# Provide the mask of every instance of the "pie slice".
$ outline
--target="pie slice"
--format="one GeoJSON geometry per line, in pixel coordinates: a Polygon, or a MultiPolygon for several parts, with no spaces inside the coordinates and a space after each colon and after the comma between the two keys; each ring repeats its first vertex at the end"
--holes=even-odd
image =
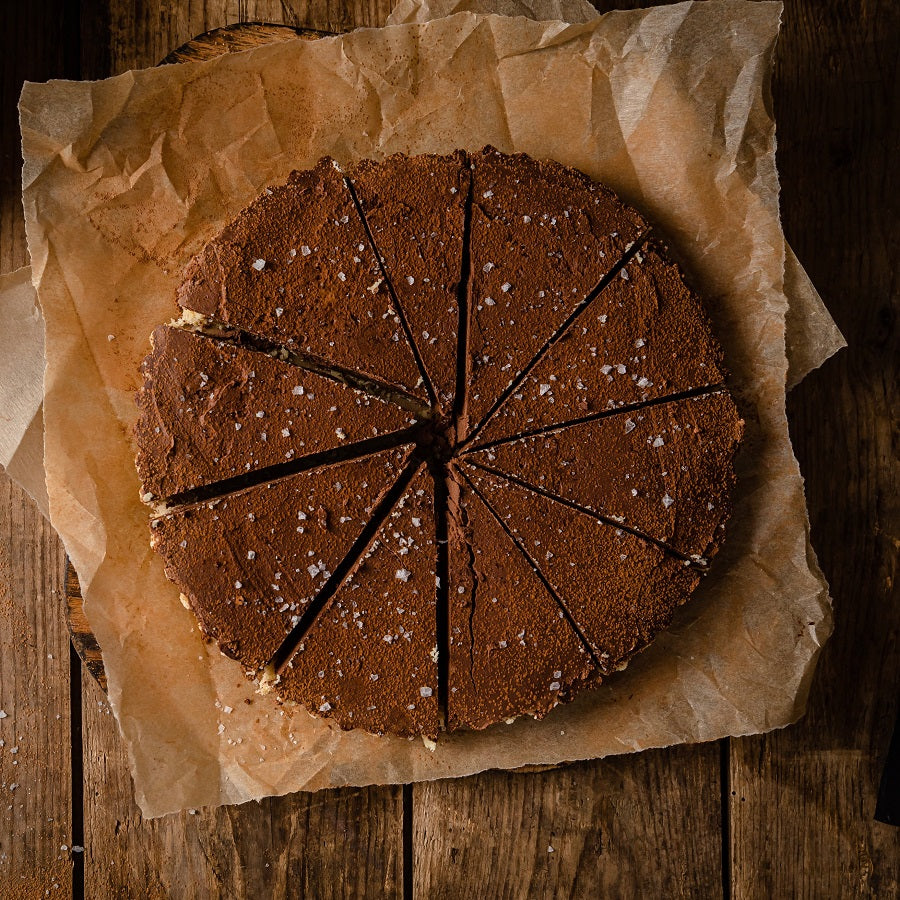
{"type": "Polygon", "coordinates": [[[436,613],[436,554],[433,481],[423,465],[379,529],[369,549],[318,616],[282,672],[276,689],[282,698],[297,701],[318,714],[331,718],[343,729],[362,728],[371,732],[436,737],[439,729],[436,613]]]}
{"type": "Polygon", "coordinates": [[[406,464],[410,450],[408,446],[302,473],[241,491],[224,498],[179,509],[152,520],[152,546],[164,557],[167,576],[180,588],[184,600],[195,613],[205,635],[218,641],[221,651],[254,671],[266,665],[365,527],[378,502],[406,464]]]}
{"type": "Polygon", "coordinates": [[[449,690],[447,702],[448,728],[481,728],[526,713],[540,719],[559,703],[570,699],[597,674],[596,665],[555,599],[493,515],[457,475],[456,498],[452,502],[449,532],[450,589],[449,604],[449,690]]]}
{"type": "Polygon", "coordinates": [[[591,647],[604,673],[612,672],[668,625],[676,608],[689,598],[701,579],[700,573],[650,542],[492,474],[465,465],[464,472],[518,540],[521,547],[551,585],[591,647]]]}
{"type": "Polygon", "coordinates": [[[466,455],[466,459],[513,476],[532,486],[635,529],[689,557],[711,557],[723,539],[723,526],[731,511],[731,491],[734,481],[733,459],[742,433],[743,424],[727,391],[719,391],[698,397],[667,402],[574,425],[556,431],[503,444],[466,455]]]}
{"type": "Polygon", "coordinates": [[[313,169],[292,173],[287,184],[269,189],[235,218],[189,265],[177,297],[182,307],[287,346],[292,351],[308,354],[323,362],[348,369],[425,399],[420,373],[389,294],[350,193],[332,160],[325,158],[313,169]]]}
{"type": "Polygon", "coordinates": [[[659,244],[653,241],[640,250],[588,306],[540,360],[480,432],[476,443],[484,444],[620,406],[638,403],[725,382],[721,351],[699,297],[686,285],[679,267],[667,260],[659,244]]]}
{"type": "Polygon", "coordinates": [[[152,351],[143,364],[144,385],[136,400],[142,413],[134,429],[138,447],[137,466],[146,499],[168,498],[204,485],[407,428],[415,423],[415,416],[398,407],[324,377],[260,353],[179,328],[160,326],[152,333],[152,351]]]}
{"type": "Polygon", "coordinates": [[[463,266],[464,219],[470,181],[470,171],[466,154],[459,150],[451,155],[393,156],[381,162],[365,159],[349,175],[389,279],[411,331],[412,337],[437,396],[439,406],[447,413],[452,410],[456,387],[456,353],[459,325],[458,293],[463,266]]]}
{"type": "Polygon", "coordinates": [[[467,345],[471,368],[467,406],[468,429],[475,429],[504,391],[573,312],[584,301],[648,226],[637,212],[624,206],[610,191],[580,173],[551,161],[538,161],[521,154],[508,157],[489,147],[474,156],[471,244],[470,325],[467,345]]]}

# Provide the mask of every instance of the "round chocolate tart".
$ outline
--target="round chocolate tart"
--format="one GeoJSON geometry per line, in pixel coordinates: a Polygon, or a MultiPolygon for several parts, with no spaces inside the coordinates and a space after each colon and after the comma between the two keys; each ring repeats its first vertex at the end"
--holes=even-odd
{"type": "Polygon", "coordinates": [[[722,356],[702,304],[645,220],[604,187],[562,165],[485,148],[481,153],[389,158],[341,171],[330,158],[265,191],[191,261],[177,297],[183,316],[154,332],[138,398],[137,461],[144,501],[152,507],[151,540],[204,632],[266,689],[346,728],[434,739],[442,730],[479,729],[526,714],[538,717],[616,671],[670,623],[674,610],[694,592],[724,536],[742,423],[726,387],[722,356]]]}

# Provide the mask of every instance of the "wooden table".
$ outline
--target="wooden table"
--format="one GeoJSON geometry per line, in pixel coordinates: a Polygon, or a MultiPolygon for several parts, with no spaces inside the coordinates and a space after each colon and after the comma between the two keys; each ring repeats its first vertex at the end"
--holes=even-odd
{"type": "MultiPolygon", "coordinates": [[[[876,793],[898,705],[900,607],[895,586],[899,541],[897,448],[888,411],[899,411],[897,297],[900,286],[900,5],[890,0],[788,0],[773,84],[786,232],[851,345],[807,380],[788,399],[793,440],[807,483],[814,546],[833,589],[837,626],[816,674],[808,716],[801,724],[777,733],[574,765],[538,774],[486,774],[457,781],[303,794],[144,822],[134,804],[125,752],[103,694],[70,649],[63,600],[64,553],[27,497],[0,474],[0,710],[0,877],[0,897],[459,897],[470,891],[486,897],[896,897],[900,891],[900,829],[873,821],[876,793]]],[[[0,170],[0,272],[27,263],[20,195],[20,163],[15,104],[23,78],[98,78],[155,63],[192,36],[235,21],[262,20],[336,31],[384,22],[391,0],[80,0],[0,3],[2,151],[0,170]]]]}

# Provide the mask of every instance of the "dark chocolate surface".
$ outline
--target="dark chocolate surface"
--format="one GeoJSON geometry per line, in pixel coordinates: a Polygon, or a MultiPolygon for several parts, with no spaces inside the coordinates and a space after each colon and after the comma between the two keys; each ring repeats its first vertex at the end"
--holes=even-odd
{"type": "Polygon", "coordinates": [[[521,548],[549,582],[590,645],[603,672],[609,673],[648,643],[656,633],[668,626],[675,609],[688,598],[700,582],[700,573],[652,543],[494,475],[465,465],[464,472],[520,542],[521,548]]]}
{"type": "Polygon", "coordinates": [[[334,720],[343,728],[362,728],[371,732],[436,737],[439,729],[436,618],[436,556],[433,483],[424,465],[388,516],[366,554],[315,621],[275,687],[281,697],[302,703],[309,709],[334,720]]]}
{"type": "Polygon", "coordinates": [[[714,554],[722,536],[721,530],[731,511],[730,495],[734,480],[732,461],[742,432],[742,423],[728,392],[722,391],[690,399],[674,401],[618,414],[472,453],[465,458],[517,477],[528,483],[639,530],[687,556],[708,558],[714,554]]]}
{"type": "Polygon", "coordinates": [[[521,154],[510,157],[489,148],[474,156],[471,255],[472,261],[470,351],[471,368],[467,406],[468,427],[474,429],[509,384],[620,259],[628,246],[646,230],[646,224],[636,212],[624,206],[613,193],[580,173],[550,161],[537,161],[521,154]]]}
{"type": "Polygon", "coordinates": [[[143,364],[144,385],[136,400],[142,412],[134,431],[139,450],[136,463],[144,492],[164,499],[200,486],[405,428],[415,423],[415,415],[337,382],[270,357],[178,328],[159,326],[152,335],[152,351],[143,364]]]}
{"type": "Polygon", "coordinates": [[[451,503],[450,528],[449,665],[448,728],[482,728],[525,713],[541,718],[559,703],[573,698],[596,674],[596,668],[581,639],[570,626],[559,605],[493,515],[462,479],[457,480],[451,503]]]}
{"type": "Polygon", "coordinates": [[[712,333],[708,317],[698,297],[686,284],[679,268],[664,257],[659,243],[646,244],[590,304],[532,370],[477,436],[478,445],[567,421],[614,407],[643,402],[725,382],[721,350],[712,333]]]}
{"type": "Polygon", "coordinates": [[[417,366],[350,193],[332,161],[326,158],[312,170],[293,172],[287,184],[270,188],[244,211],[190,263],[177,299],[181,306],[280,343],[291,349],[379,380],[424,398],[417,366]]]}
{"type": "Polygon", "coordinates": [[[264,667],[365,527],[378,500],[397,477],[410,453],[408,446],[303,473],[161,516],[152,523],[152,545],[166,559],[166,574],[184,592],[206,635],[218,641],[221,650],[254,670],[264,667]]]}
{"type": "Polygon", "coordinates": [[[379,163],[369,160],[362,161],[348,175],[353,185],[386,270],[442,409],[448,413],[452,409],[456,386],[456,358],[459,323],[458,287],[461,278],[465,204],[469,189],[470,172],[466,155],[460,151],[448,156],[426,155],[414,157],[394,155],[379,163]]]}

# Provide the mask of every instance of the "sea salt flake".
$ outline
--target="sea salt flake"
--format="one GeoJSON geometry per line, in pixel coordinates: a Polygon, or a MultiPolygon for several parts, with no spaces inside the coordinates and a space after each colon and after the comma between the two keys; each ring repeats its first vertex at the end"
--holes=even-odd
{"type": "Polygon", "coordinates": [[[509,292],[512,286],[509,282],[504,282],[501,286],[501,290],[504,292],[509,292]]]}
{"type": "Polygon", "coordinates": [[[312,251],[311,250],[308,245],[305,245],[301,246],[301,254],[305,257],[310,255],[312,251]]]}
{"type": "Polygon", "coordinates": [[[636,427],[636,423],[632,419],[628,418],[625,421],[625,433],[627,434],[631,432],[636,427]]]}
{"type": "Polygon", "coordinates": [[[255,260],[252,264],[252,268],[258,271],[262,271],[266,265],[266,261],[260,258],[255,260]]]}
{"type": "Polygon", "coordinates": [[[672,498],[666,493],[662,499],[662,503],[665,508],[669,508],[676,501],[672,498]]]}
{"type": "Polygon", "coordinates": [[[395,578],[405,583],[410,579],[412,573],[404,568],[396,570],[395,578]]]}
{"type": "Polygon", "coordinates": [[[664,440],[662,436],[658,436],[653,440],[652,445],[654,448],[658,448],[664,445],[664,440]]]}
{"type": "Polygon", "coordinates": [[[542,383],[539,387],[539,395],[543,396],[550,392],[552,386],[548,383],[542,383]]]}
{"type": "Polygon", "coordinates": [[[427,698],[432,696],[433,692],[432,688],[428,686],[422,686],[419,690],[420,695],[427,698]]]}

